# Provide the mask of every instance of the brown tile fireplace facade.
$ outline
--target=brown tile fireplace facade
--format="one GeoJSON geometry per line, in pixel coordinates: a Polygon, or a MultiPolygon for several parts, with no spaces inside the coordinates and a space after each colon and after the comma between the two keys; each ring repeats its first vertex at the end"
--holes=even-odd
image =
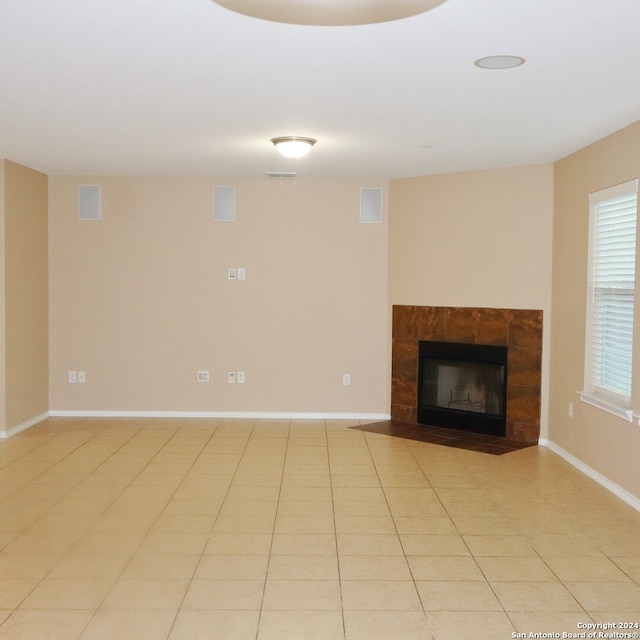
{"type": "Polygon", "coordinates": [[[421,340],[475,344],[501,345],[508,347],[506,432],[506,438],[515,441],[533,443],[538,441],[540,430],[542,340],[542,310],[409,306],[395,305],[393,309],[391,419],[417,425],[418,369],[418,345],[421,340]]]}

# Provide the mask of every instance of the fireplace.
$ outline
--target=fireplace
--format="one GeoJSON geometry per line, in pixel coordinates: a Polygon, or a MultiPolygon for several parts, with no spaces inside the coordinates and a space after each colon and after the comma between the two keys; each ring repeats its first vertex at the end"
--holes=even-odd
{"type": "Polygon", "coordinates": [[[507,348],[503,346],[427,341],[419,341],[418,401],[417,412],[418,423],[433,426],[440,426],[472,432],[504,437],[506,433],[507,348]]]}
{"type": "Polygon", "coordinates": [[[419,342],[427,341],[506,347],[508,361],[506,369],[506,440],[527,443],[537,443],[540,432],[541,383],[543,315],[541,310],[484,308],[436,307],[394,305],[393,312],[391,403],[391,420],[412,424],[420,424],[417,413],[419,382],[419,342]]]}

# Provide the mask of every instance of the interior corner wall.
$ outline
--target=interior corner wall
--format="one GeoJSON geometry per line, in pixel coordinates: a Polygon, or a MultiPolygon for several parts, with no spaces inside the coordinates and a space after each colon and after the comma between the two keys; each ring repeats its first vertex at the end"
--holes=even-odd
{"type": "Polygon", "coordinates": [[[549,386],[549,345],[551,302],[551,270],[553,207],[553,168],[550,164],[393,180],[390,185],[389,206],[389,305],[405,305],[543,310],[543,350],[540,436],[546,438],[549,386]]]}
{"type": "Polygon", "coordinates": [[[382,223],[360,223],[360,187],[384,187],[385,181],[270,179],[238,180],[144,177],[50,177],[50,408],[52,412],[197,412],[201,413],[388,414],[390,403],[387,304],[387,215],[385,202],[382,223]],[[101,185],[102,219],[78,220],[77,193],[79,184],[101,185]],[[214,186],[236,187],[236,221],[219,222],[211,220],[214,186]],[[86,383],[69,384],[68,371],[86,371],[86,383]],[[245,384],[228,383],[227,373],[245,371],[245,384]],[[245,268],[246,281],[228,279],[228,269],[245,268]],[[209,371],[209,382],[197,382],[197,371],[209,371]],[[351,386],[343,386],[343,373],[351,374],[351,386]]]}
{"type": "Polygon", "coordinates": [[[48,410],[48,208],[48,178],[43,174],[15,163],[5,160],[3,164],[3,213],[2,238],[4,287],[1,298],[4,307],[2,336],[4,341],[4,424],[1,429],[6,433],[44,415],[48,410]]]}
{"type": "Polygon", "coordinates": [[[6,325],[5,318],[6,314],[5,309],[5,230],[5,170],[6,160],[0,160],[0,343],[1,349],[0,354],[0,435],[6,434],[6,325]]]}
{"type": "MultiPolygon", "coordinates": [[[[589,220],[589,193],[640,177],[640,121],[555,163],[555,206],[553,264],[553,313],[551,339],[551,383],[549,439],[562,449],[640,501],[640,430],[636,420],[632,423],[581,402],[577,392],[583,388],[584,372],[589,220]],[[573,417],[569,417],[569,403],[573,404],[573,417]]],[[[634,395],[640,393],[640,367],[634,358],[634,395]]],[[[635,321],[637,343],[640,332],[640,322],[635,321]]]]}

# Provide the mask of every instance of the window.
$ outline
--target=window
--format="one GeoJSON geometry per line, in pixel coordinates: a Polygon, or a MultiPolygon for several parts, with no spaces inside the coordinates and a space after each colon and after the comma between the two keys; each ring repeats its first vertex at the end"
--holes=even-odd
{"type": "Polygon", "coordinates": [[[582,399],[631,420],[632,371],[635,273],[636,257],[637,179],[590,195],[590,226],[589,265],[584,389],[582,399]]]}

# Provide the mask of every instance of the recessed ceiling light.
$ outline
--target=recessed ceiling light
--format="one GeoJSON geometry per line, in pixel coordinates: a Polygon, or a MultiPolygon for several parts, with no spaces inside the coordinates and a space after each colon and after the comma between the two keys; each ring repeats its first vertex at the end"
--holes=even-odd
{"type": "Polygon", "coordinates": [[[493,70],[508,69],[523,65],[527,61],[523,58],[518,56],[508,55],[498,55],[494,56],[489,56],[478,59],[473,63],[480,68],[493,70]]]}
{"type": "Polygon", "coordinates": [[[447,0],[285,0],[213,0],[219,5],[240,14],[271,21],[292,24],[316,26],[341,26],[380,23],[414,16],[432,9],[447,0]]]}

